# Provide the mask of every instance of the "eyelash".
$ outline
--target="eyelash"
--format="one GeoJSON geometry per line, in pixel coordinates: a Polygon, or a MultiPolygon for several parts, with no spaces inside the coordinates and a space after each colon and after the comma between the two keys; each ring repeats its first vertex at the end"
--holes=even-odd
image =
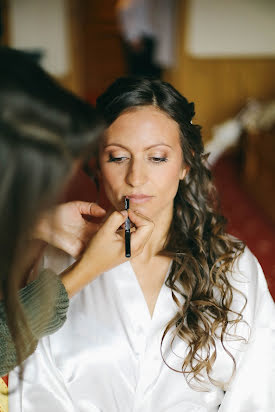
{"type": "Polygon", "coordinates": [[[164,157],[158,157],[160,158],[156,157],[152,157],[149,159],[155,159],[153,160],[155,164],[156,163],[160,163],[167,162],[168,160],[168,158],[164,157]]]}
{"type": "Polygon", "coordinates": [[[111,155],[109,155],[109,157],[108,162],[121,163],[122,163],[123,160],[127,158],[125,157],[114,157],[111,155]]]}
{"type": "MultiPolygon", "coordinates": [[[[128,158],[126,157],[114,157],[111,155],[109,155],[109,157],[108,162],[112,162],[120,164],[121,162],[122,164],[124,160],[128,158]]],[[[158,164],[169,161],[167,157],[150,157],[150,161],[151,160],[154,162],[152,163],[158,164]]]]}

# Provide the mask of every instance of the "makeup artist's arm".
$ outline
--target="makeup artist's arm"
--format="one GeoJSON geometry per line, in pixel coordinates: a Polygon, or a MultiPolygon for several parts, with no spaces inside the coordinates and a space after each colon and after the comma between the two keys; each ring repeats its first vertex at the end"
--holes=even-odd
{"type": "Polygon", "coordinates": [[[62,250],[75,258],[78,258],[85,248],[94,233],[99,229],[99,225],[93,222],[89,221],[89,218],[101,218],[105,216],[106,212],[105,210],[95,203],[80,201],[73,201],[56,206],[42,216],[32,238],[41,240],[62,250]]]}
{"type": "MultiPolygon", "coordinates": [[[[39,338],[54,332],[64,324],[69,304],[69,298],[79,291],[88,283],[103,272],[121,263],[126,260],[125,255],[124,239],[116,231],[124,223],[127,217],[127,211],[120,212],[115,212],[111,215],[93,237],[82,256],[70,267],[59,276],[49,269],[42,270],[36,279],[28,284],[18,292],[35,344],[37,343],[39,338]]],[[[4,376],[17,365],[16,353],[7,323],[4,302],[0,300],[0,338],[1,342],[0,353],[0,376],[4,376]]],[[[132,257],[141,253],[153,230],[154,225],[151,221],[129,210],[128,214],[137,229],[131,236],[132,257]]],[[[24,360],[32,353],[32,349],[28,346],[23,356],[24,360]]]]}

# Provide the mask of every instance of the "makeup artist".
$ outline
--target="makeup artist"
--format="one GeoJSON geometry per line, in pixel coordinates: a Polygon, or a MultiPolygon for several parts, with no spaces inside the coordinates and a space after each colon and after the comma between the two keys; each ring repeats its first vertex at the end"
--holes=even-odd
{"type": "MultiPolygon", "coordinates": [[[[55,206],[74,172],[92,153],[94,141],[104,129],[104,122],[92,107],[61,87],[38,66],[21,52],[7,48],[0,48],[0,256],[1,266],[0,289],[0,376],[5,375],[34,351],[40,337],[54,332],[62,326],[65,320],[70,298],[84,286],[105,270],[126,260],[123,240],[116,232],[126,219],[128,215],[127,211],[113,212],[101,226],[85,220],[85,215],[104,218],[106,212],[98,205],[79,201],[55,206]],[[46,243],[51,243],[77,258],[73,265],[58,277],[51,269],[39,271],[38,261],[46,243]]],[[[132,254],[139,254],[152,231],[152,222],[129,210],[129,216],[138,229],[132,237],[132,254]]]]}

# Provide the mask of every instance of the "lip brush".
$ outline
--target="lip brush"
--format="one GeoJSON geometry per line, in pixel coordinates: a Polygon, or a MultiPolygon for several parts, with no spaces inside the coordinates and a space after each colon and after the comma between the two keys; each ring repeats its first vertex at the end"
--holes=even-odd
{"type": "MultiPolygon", "coordinates": [[[[130,220],[128,216],[125,222],[125,257],[130,258],[131,256],[131,249],[130,240],[131,236],[130,229],[130,220]]],[[[129,208],[129,198],[126,197],[125,200],[125,210],[128,210],[129,208]]]]}

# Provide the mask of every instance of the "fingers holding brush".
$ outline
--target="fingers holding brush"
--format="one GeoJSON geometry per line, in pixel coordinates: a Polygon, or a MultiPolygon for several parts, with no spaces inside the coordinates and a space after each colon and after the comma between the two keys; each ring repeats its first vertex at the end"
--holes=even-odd
{"type": "Polygon", "coordinates": [[[145,245],[149,239],[153,231],[154,227],[154,222],[147,217],[143,215],[136,211],[135,212],[129,209],[128,214],[130,221],[135,225],[136,229],[135,231],[131,232],[131,247],[132,257],[136,256],[141,253],[145,245]]]}

